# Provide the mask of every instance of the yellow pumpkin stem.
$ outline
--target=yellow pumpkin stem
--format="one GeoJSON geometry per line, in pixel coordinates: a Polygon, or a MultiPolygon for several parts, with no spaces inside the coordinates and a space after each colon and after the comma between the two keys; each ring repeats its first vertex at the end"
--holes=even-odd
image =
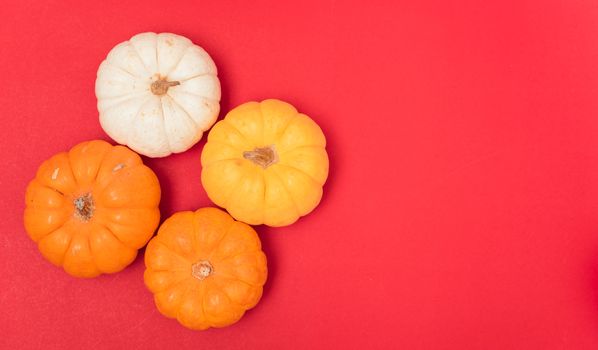
{"type": "Polygon", "coordinates": [[[75,199],[73,202],[75,209],[74,215],[82,221],[87,222],[93,217],[93,213],[95,208],[94,200],[90,193],[88,193],[75,199]]]}
{"type": "Polygon", "coordinates": [[[169,88],[175,86],[180,85],[180,81],[168,81],[165,79],[159,79],[151,84],[151,92],[155,95],[160,96],[166,94],[169,88]]]}
{"type": "Polygon", "coordinates": [[[275,149],[274,145],[263,147],[258,147],[251,151],[247,151],[243,152],[243,157],[249,160],[265,169],[269,166],[278,162],[278,155],[275,149]]]}

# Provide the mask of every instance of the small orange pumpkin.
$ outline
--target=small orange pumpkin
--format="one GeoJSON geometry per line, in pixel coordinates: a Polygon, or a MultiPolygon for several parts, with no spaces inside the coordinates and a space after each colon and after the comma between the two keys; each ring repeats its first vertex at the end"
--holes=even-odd
{"type": "Polygon", "coordinates": [[[261,248],[261,243],[254,229],[244,223],[236,221],[224,211],[214,208],[203,208],[193,212],[178,212],[165,221],[147,247],[145,253],[146,270],[144,276],[145,284],[154,294],[154,301],[159,311],[168,318],[176,318],[185,327],[202,330],[211,327],[225,327],[238,321],[248,309],[253,308],[261,298],[263,286],[267,278],[267,268],[266,257],[261,248]]]}
{"type": "Polygon", "coordinates": [[[158,180],[152,170],[145,166],[137,154],[123,146],[113,146],[104,141],[96,140],[78,144],[69,151],[60,153],[45,161],[38,170],[35,178],[29,183],[26,193],[26,208],[24,214],[24,224],[29,237],[36,242],[42,255],[54,265],[62,266],[68,274],[78,277],[93,277],[103,273],[113,273],[122,270],[135,259],[138,249],[144,246],[153,234],[159,222],[160,214],[158,207],[160,199],[160,188],[158,180]]]}

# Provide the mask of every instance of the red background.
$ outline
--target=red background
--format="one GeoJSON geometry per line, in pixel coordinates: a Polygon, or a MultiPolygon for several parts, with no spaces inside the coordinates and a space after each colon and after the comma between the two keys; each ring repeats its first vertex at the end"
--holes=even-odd
{"type": "MultiPolygon", "coordinates": [[[[598,4],[595,0],[435,1],[351,2],[315,1],[293,5],[284,2],[162,1],[19,1],[2,2],[0,26],[0,118],[2,126],[0,192],[0,349],[61,348],[385,349],[597,349],[598,341],[598,4]],[[43,260],[21,225],[25,186],[43,160],[88,138],[108,139],[99,126],[94,89],[96,69],[112,46],[141,31],[169,31],[187,36],[207,50],[218,65],[223,88],[223,112],[245,101],[274,97],[289,101],[319,122],[328,139],[331,170],[322,204],[311,214],[288,228],[257,227],[269,260],[270,275],[262,302],[237,324],[226,329],[192,332],[159,315],[143,282],[143,254],[123,272],[90,280],[73,279],[43,260]]],[[[211,204],[200,184],[201,142],[186,153],[162,159],[145,159],[158,175],[163,186],[162,217],[211,204]]]]}

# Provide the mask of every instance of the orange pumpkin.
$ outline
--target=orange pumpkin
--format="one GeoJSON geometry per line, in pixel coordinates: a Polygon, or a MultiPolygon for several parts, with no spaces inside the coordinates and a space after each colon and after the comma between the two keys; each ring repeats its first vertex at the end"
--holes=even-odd
{"type": "Polygon", "coordinates": [[[146,270],[144,276],[145,284],[154,294],[154,301],[159,311],[168,318],[176,318],[184,326],[193,329],[206,329],[210,327],[225,327],[238,321],[248,309],[253,308],[261,298],[263,287],[267,277],[266,257],[261,248],[261,243],[254,229],[244,223],[236,221],[224,211],[214,208],[205,208],[192,212],[178,212],[164,222],[156,235],[147,246],[145,254],[146,270]]]}
{"type": "Polygon", "coordinates": [[[36,242],[42,255],[54,265],[62,266],[68,274],[78,277],[93,277],[103,273],[113,273],[122,270],[135,259],[138,249],[144,246],[151,237],[159,222],[160,215],[158,207],[160,199],[160,188],[158,180],[152,170],[145,166],[137,154],[123,146],[113,146],[104,141],[96,140],[78,144],[69,151],[60,153],[47,160],[40,166],[34,179],[29,183],[26,193],[26,208],[24,214],[24,224],[29,237],[36,242]]]}

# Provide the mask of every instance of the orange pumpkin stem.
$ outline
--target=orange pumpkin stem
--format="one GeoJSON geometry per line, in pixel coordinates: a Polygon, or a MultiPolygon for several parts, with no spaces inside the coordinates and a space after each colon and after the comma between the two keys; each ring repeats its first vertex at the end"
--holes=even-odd
{"type": "Polygon", "coordinates": [[[263,147],[258,147],[251,151],[247,151],[243,152],[243,157],[264,168],[264,169],[277,162],[278,162],[278,155],[275,149],[274,145],[263,147]]]}
{"type": "Polygon", "coordinates": [[[170,87],[180,85],[180,81],[167,81],[167,80],[163,78],[156,81],[151,84],[151,92],[155,95],[160,96],[166,94],[169,88],[170,87]]]}
{"type": "Polygon", "coordinates": [[[192,265],[192,276],[196,278],[201,281],[202,280],[206,278],[212,274],[214,269],[212,265],[209,261],[205,260],[202,260],[197,262],[192,265]]]}
{"type": "Polygon", "coordinates": [[[95,207],[93,199],[90,192],[86,194],[75,199],[73,202],[75,209],[75,214],[74,212],[75,217],[76,217],[82,221],[87,222],[92,218],[95,207]]]}

